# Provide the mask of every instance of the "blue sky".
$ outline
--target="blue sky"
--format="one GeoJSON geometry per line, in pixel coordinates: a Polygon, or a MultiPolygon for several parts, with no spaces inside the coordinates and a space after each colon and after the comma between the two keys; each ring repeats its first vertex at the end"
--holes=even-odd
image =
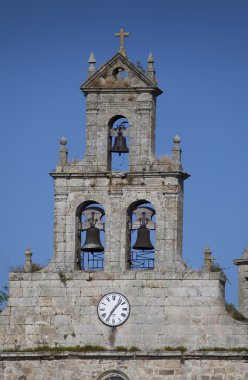
{"type": "Polygon", "coordinates": [[[51,259],[53,240],[53,182],[48,174],[56,165],[58,157],[59,139],[63,134],[67,137],[70,158],[82,158],[85,150],[85,99],[78,86],[86,79],[90,52],[94,51],[98,67],[118,52],[119,40],[113,35],[122,27],[131,33],[126,42],[127,55],[133,62],[140,61],[145,68],[149,52],[153,51],[159,86],[165,93],[158,98],[157,115],[157,156],[171,152],[173,135],[179,134],[182,138],[183,160],[184,169],[192,175],[185,183],[184,234],[183,254],[187,264],[195,268],[201,268],[204,247],[209,244],[215,258],[225,270],[232,285],[227,285],[227,300],[237,304],[237,268],[233,266],[232,260],[241,256],[242,250],[248,245],[247,222],[248,199],[247,192],[248,183],[247,166],[248,113],[247,109],[248,87],[247,69],[248,65],[247,40],[248,34],[248,2],[244,0],[126,0],[122,3],[110,0],[92,2],[70,0],[25,0],[21,1],[1,0],[0,5],[0,50],[1,54],[0,89],[1,163],[1,220],[0,285],[7,283],[9,268],[23,264],[25,250],[28,245],[32,247],[34,261],[45,264],[51,259]]]}

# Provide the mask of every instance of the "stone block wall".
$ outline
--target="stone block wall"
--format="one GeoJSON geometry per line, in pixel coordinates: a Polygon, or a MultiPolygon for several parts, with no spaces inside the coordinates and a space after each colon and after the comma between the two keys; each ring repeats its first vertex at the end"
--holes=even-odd
{"type": "Polygon", "coordinates": [[[121,117],[127,118],[129,125],[128,131],[129,135],[129,163],[130,171],[142,171],[145,167],[147,171],[155,160],[154,144],[155,128],[153,113],[155,110],[155,101],[152,94],[132,94],[126,91],[121,93],[117,90],[113,90],[111,95],[91,93],[87,95],[86,124],[87,122],[86,139],[86,147],[87,147],[85,159],[80,164],[87,164],[87,171],[94,171],[105,172],[111,170],[109,158],[109,143],[110,130],[115,119],[118,115],[121,117]],[[133,100],[129,101],[131,95],[133,100]]]}
{"type": "Polygon", "coordinates": [[[11,274],[10,281],[10,297],[7,308],[0,314],[0,349],[23,349],[46,345],[51,346],[69,346],[100,345],[107,349],[113,349],[117,346],[123,346],[127,348],[135,346],[143,351],[161,349],[165,346],[173,347],[181,345],[191,349],[197,349],[205,347],[247,347],[248,341],[248,323],[234,320],[226,312],[224,298],[224,277],[219,273],[202,273],[186,271],[181,273],[150,271],[129,271],[118,274],[100,272],[88,273],[80,271],[60,273],[43,271],[41,272],[17,274],[11,274]],[[97,313],[97,306],[102,296],[110,292],[119,292],[128,298],[131,309],[130,317],[123,325],[113,328],[104,325],[99,319],[97,313]]]}
{"type": "Polygon", "coordinates": [[[159,269],[181,269],[185,267],[182,258],[182,238],[183,190],[182,185],[183,175],[154,172],[135,174],[126,173],[109,175],[103,174],[94,175],[73,173],[65,174],[60,172],[52,174],[55,180],[54,239],[54,255],[49,267],[59,268],[63,270],[74,270],[76,266],[76,217],[78,206],[87,201],[94,201],[100,203],[105,211],[105,271],[110,272],[116,271],[120,272],[126,270],[127,254],[127,210],[132,203],[142,199],[149,202],[154,206],[156,213],[155,267],[159,269]]]}
{"type": "Polygon", "coordinates": [[[93,353],[87,354],[74,352],[67,352],[61,353],[57,352],[47,352],[43,353],[4,353],[0,354],[0,378],[4,380],[42,380],[46,379],[61,380],[102,380],[111,375],[121,375],[124,380],[162,380],[166,379],[171,380],[245,380],[248,378],[247,353],[219,353],[213,352],[207,353],[195,352],[182,355],[178,352],[164,353],[124,353],[120,354],[114,353],[93,353]]]}
{"type": "MultiPolygon", "coordinates": [[[[243,380],[248,378],[247,360],[248,324],[230,318],[225,307],[225,277],[222,272],[211,272],[209,260],[202,271],[192,271],[186,267],[182,257],[183,193],[183,181],[189,176],[182,171],[180,138],[175,136],[172,158],[164,157],[162,161],[155,158],[155,139],[156,97],[161,94],[155,82],[151,81],[126,58],[119,53],[94,74],[94,56],[91,60],[91,76],[81,87],[87,98],[86,121],[86,157],[78,163],[68,162],[65,137],[61,139],[59,165],[52,174],[55,182],[54,231],[54,250],[52,260],[46,268],[34,273],[11,273],[9,285],[10,295],[7,307],[0,315],[0,379],[7,380],[81,379],[94,380],[106,380],[108,376],[120,374],[124,380],[160,380],[164,379],[217,380],[243,380]],[[138,201],[151,202],[156,212],[155,270],[129,270],[127,266],[127,230],[128,226],[127,209],[138,201]],[[89,201],[100,203],[105,210],[105,227],[104,272],[85,272],[80,270],[77,262],[79,219],[78,211],[82,204],[89,201]],[[110,131],[114,121],[123,116],[129,120],[129,172],[111,172],[110,145],[110,131]],[[130,315],[125,323],[117,327],[109,327],[101,322],[97,314],[97,306],[101,298],[109,292],[119,292],[127,298],[130,304],[130,315]],[[113,72],[119,68],[124,69],[127,75],[125,79],[114,81],[113,72]],[[88,351],[80,352],[78,346],[85,349],[88,345],[88,351]],[[88,352],[93,345],[96,352],[88,352]],[[181,352],[176,351],[176,346],[181,346],[181,352]]],[[[240,270],[240,289],[241,311],[247,316],[247,270],[244,260],[237,260],[240,270]]],[[[25,270],[31,269],[31,250],[26,252],[25,270]]]]}

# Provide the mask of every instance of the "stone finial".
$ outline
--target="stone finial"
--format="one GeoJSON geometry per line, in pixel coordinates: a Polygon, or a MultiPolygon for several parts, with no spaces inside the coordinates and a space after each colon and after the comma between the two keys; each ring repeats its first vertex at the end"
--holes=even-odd
{"type": "Polygon", "coordinates": [[[150,52],[148,58],[147,62],[150,63],[154,63],[154,60],[152,52],[150,52]]]}
{"type": "Polygon", "coordinates": [[[32,252],[30,248],[28,247],[25,252],[25,259],[24,268],[24,272],[27,272],[28,273],[32,271],[32,252]]]}
{"type": "Polygon", "coordinates": [[[181,140],[180,136],[176,135],[173,139],[174,144],[180,144],[181,140]]]}
{"type": "Polygon", "coordinates": [[[95,66],[96,60],[93,52],[91,52],[88,62],[89,63],[88,76],[89,77],[94,74],[96,70],[95,66]]]}
{"type": "Polygon", "coordinates": [[[67,164],[67,159],[68,151],[66,147],[67,141],[68,140],[64,137],[61,137],[60,141],[59,158],[59,165],[62,166],[67,164]]]}
{"type": "Polygon", "coordinates": [[[146,72],[147,77],[154,82],[156,82],[155,73],[155,69],[153,65],[154,61],[154,59],[152,54],[150,51],[147,62],[148,64],[148,66],[146,72]]]}
{"type": "Polygon", "coordinates": [[[61,145],[67,145],[67,139],[65,137],[61,137],[60,142],[61,145]]]}
{"type": "Polygon", "coordinates": [[[172,159],[173,163],[177,164],[181,169],[181,145],[180,147],[181,138],[177,135],[176,135],[173,140],[174,144],[172,151],[172,159]]]}
{"type": "Polygon", "coordinates": [[[96,60],[93,52],[91,52],[88,62],[88,63],[93,64],[97,63],[96,62],[96,60]]]}
{"type": "Polygon", "coordinates": [[[211,253],[212,254],[211,250],[209,246],[206,246],[204,252],[204,260],[203,271],[210,272],[212,263],[211,253]]]}

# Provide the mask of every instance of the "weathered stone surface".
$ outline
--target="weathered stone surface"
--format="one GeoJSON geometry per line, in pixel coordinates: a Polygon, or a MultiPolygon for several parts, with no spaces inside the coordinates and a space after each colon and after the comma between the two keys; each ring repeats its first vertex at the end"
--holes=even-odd
{"type": "Polygon", "coordinates": [[[54,353],[26,353],[22,354],[14,353],[10,354],[6,353],[0,355],[1,364],[0,369],[0,378],[4,380],[28,379],[37,380],[51,379],[58,380],[68,380],[66,379],[79,380],[83,379],[92,380],[97,380],[106,379],[107,375],[120,375],[126,380],[142,380],[146,379],[155,380],[162,380],[166,379],[179,380],[246,380],[248,375],[247,360],[247,355],[241,354],[232,356],[216,354],[209,357],[199,354],[190,356],[173,353],[160,355],[161,354],[127,354],[97,353],[85,354],[76,352],[54,353]]]}
{"type": "MultiPolygon", "coordinates": [[[[248,347],[248,323],[231,319],[225,308],[225,275],[221,272],[211,273],[211,263],[206,264],[203,271],[190,270],[183,261],[182,251],[183,199],[183,182],[189,176],[182,171],[180,138],[175,136],[172,158],[155,159],[155,137],[156,97],[162,93],[155,83],[154,72],[147,77],[126,58],[118,53],[98,71],[91,66],[88,79],[81,87],[86,95],[86,154],[83,160],[69,163],[67,156],[66,139],[62,137],[59,158],[59,163],[52,175],[55,181],[54,224],[54,250],[52,260],[47,267],[38,272],[32,273],[31,261],[25,265],[25,273],[10,273],[10,295],[7,308],[0,314],[0,350],[28,350],[32,352],[0,352],[0,379],[7,380],[81,379],[106,380],[107,375],[121,374],[124,380],[162,379],[205,380],[248,379],[247,353],[235,353],[235,348],[248,347]],[[151,270],[130,270],[130,248],[128,209],[138,201],[150,202],[156,210],[155,247],[155,268],[151,270]],[[88,202],[99,202],[105,210],[104,231],[105,235],[104,268],[103,272],[84,272],[79,269],[78,258],[81,252],[80,232],[82,228],[79,211],[88,202]],[[118,292],[126,296],[130,304],[130,316],[124,324],[117,327],[108,327],[99,320],[96,307],[102,296],[111,292],[118,292]],[[129,120],[128,136],[129,140],[129,172],[112,172],[109,148],[113,134],[112,124],[121,116],[129,120]],[[95,353],[65,352],[35,353],[30,349],[40,346],[59,347],[87,345],[103,346],[108,351],[95,353]],[[191,352],[205,348],[221,347],[233,351],[229,353],[214,353],[191,352]],[[177,346],[186,346],[187,354],[176,352],[162,353],[165,346],[171,350],[177,346]],[[119,68],[124,69],[127,75],[126,79],[116,81],[114,74],[119,68]],[[121,354],[113,351],[119,345],[125,351],[121,354]],[[135,353],[128,352],[134,347],[139,350],[135,353]]],[[[240,310],[247,316],[248,282],[247,257],[236,262],[239,266],[240,300],[240,310]]],[[[91,56],[91,65],[95,62],[91,56]]]]}
{"type": "Polygon", "coordinates": [[[246,322],[239,322],[231,318],[227,313],[219,288],[222,283],[218,278],[212,279],[203,279],[206,274],[194,272],[191,280],[189,273],[184,280],[183,272],[172,277],[170,272],[152,271],[113,273],[96,272],[91,274],[91,281],[87,281],[89,274],[81,271],[69,272],[64,273],[67,279],[66,284],[61,281],[58,274],[49,272],[26,273],[22,275],[22,280],[10,281],[10,293],[15,295],[15,289],[22,289],[19,298],[10,297],[9,304],[4,313],[0,314],[0,326],[6,326],[6,330],[0,336],[1,349],[14,348],[17,327],[20,335],[23,348],[36,346],[38,341],[51,346],[56,344],[63,346],[68,344],[79,345],[91,344],[102,345],[108,348],[112,347],[110,336],[111,329],[103,324],[97,317],[97,304],[103,295],[113,291],[118,291],[127,297],[131,306],[131,313],[127,322],[116,329],[114,346],[136,346],[142,349],[154,350],[166,346],[184,345],[189,348],[199,348],[207,346],[236,347],[246,347],[248,342],[248,327],[246,322]],[[76,335],[69,341],[63,336],[74,333],[76,335]],[[45,332],[45,326],[49,326],[50,330],[45,332]],[[16,286],[17,281],[21,286],[16,286]],[[8,326],[14,329],[7,329],[8,326]]]}

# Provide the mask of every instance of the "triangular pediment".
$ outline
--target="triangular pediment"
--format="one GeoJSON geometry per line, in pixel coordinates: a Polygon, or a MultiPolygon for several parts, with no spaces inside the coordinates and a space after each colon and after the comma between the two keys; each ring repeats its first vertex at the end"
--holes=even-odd
{"type": "Polygon", "coordinates": [[[155,92],[161,95],[162,92],[157,86],[155,82],[154,82],[145,75],[142,70],[135,66],[130,60],[119,52],[103,65],[81,85],[80,89],[85,92],[89,89],[95,89],[93,88],[102,89],[108,89],[115,88],[113,89],[124,88],[128,89],[135,88],[142,88],[143,90],[146,88],[155,92]],[[116,74],[121,68],[126,75],[126,78],[122,78],[121,75],[116,74]]]}

